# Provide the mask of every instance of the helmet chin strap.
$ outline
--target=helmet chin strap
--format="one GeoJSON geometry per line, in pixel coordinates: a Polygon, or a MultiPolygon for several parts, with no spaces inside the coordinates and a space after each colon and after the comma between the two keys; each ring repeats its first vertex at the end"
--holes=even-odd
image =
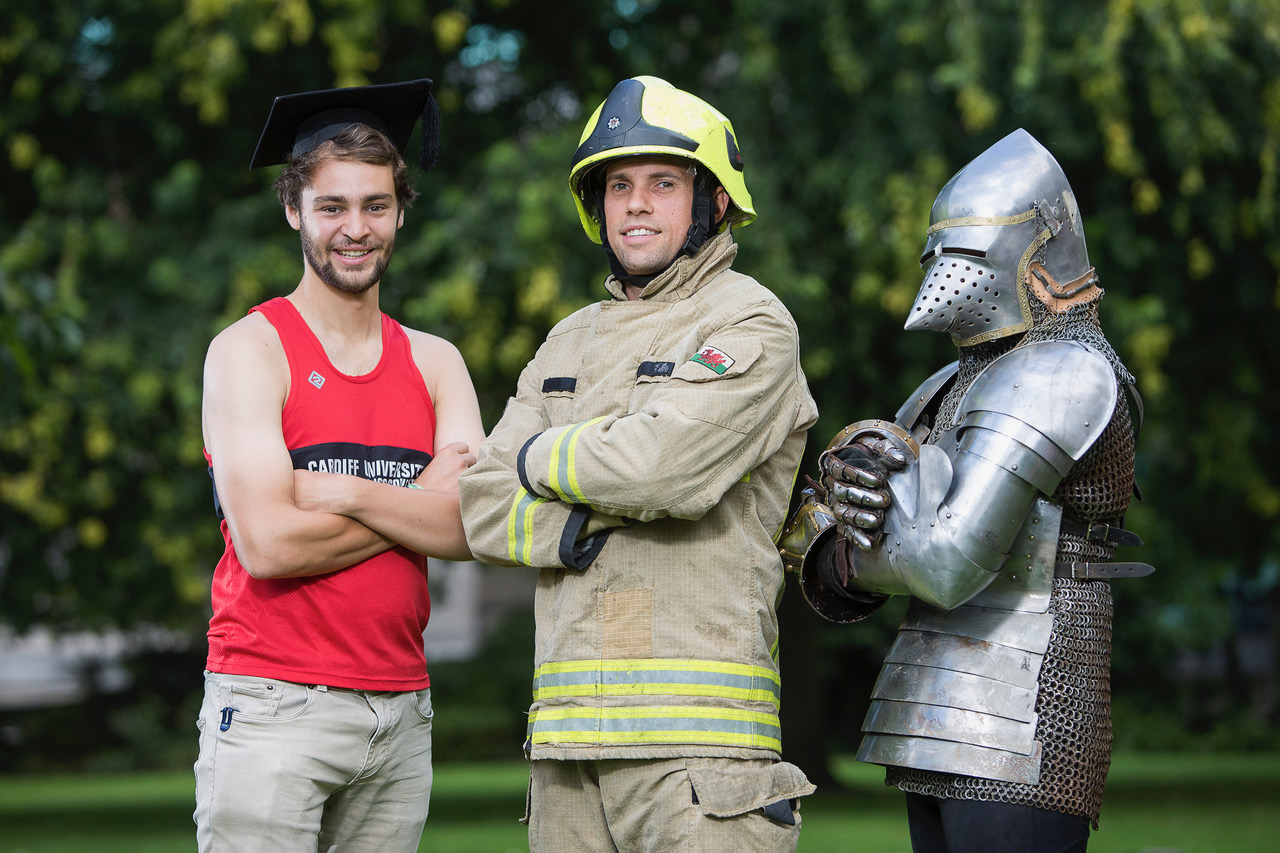
{"type": "Polygon", "coordinates": [[[686,240],[677,255],[684,254],[693,257],[714,232],[713,216],[715,179],[709,172],[703,172],[697,176],[695,184],[692,211],[692,221],[686,236],[686,240]]]}
{"type": "Polygon", "coordinates": [[[692,221],[686,234],[686,241],[663,269],[652,273],[637,275],[627,272],[618,259],[610,244],[604,221],[603,188],[597,191],[597,208],[600,212],[600,229],[601,243],[609,262],[611,271],[618,280],[643,290],[652,280],[663,273],[683,255],[694,257],[714,231],[714,191],[718,183],[710,172],[700,173],[695,181],[692,208],[692,221]]]}

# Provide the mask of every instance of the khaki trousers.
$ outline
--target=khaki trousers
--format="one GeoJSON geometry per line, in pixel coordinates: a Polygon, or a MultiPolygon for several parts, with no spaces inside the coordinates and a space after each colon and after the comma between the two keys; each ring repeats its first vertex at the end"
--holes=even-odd
{"type": "Polygon", "coordinates": [[[768,760],[684,758],[680,759],[573,761],[537,760],[532,763],[527,817],[531,853],[749,853],[794,853],[801,825],[798,799],[815,789],[795,765],[768,760]]]}
{"type": "Polygon", "coordinates": [[[432,780],[430,691],[378,692],[332,688],[247,676],[207,673],[200,719],[200,752],[195,766],[197,842],[201,853],[355,851],[410,853],[417,850],[427,814],[432,780]]]}

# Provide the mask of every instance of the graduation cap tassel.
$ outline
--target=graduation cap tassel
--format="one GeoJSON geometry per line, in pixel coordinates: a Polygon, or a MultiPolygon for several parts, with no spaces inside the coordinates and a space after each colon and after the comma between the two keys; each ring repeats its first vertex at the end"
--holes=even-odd
{"type": "Polygon", "coordinates": [[[440,147],[440,127],[441,123],[439,107],[433,96],[428,94],[422,113],[422,139],[420,161],[420,168],[425,171],[429,171],[434,168],[438,160],[440,147]]]}

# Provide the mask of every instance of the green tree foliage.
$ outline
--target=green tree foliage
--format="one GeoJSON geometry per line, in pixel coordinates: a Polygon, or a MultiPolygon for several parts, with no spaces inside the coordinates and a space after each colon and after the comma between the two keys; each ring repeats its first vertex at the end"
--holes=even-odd
{"type": "MultiPolygon", "coordinates": [[[[805,366],[823,413],[813,446],[853,419],[890,414],[923,377],[955,355],[945,336],[900,331],[919,282],[918,260],[931,201],[949,176],[1004,134],[1023,126],[1055,152],[1081,201],[1093,260],[1107,289],[1103,324],[1137,378],[1147,405],[1138,463],[1146,497],[1130,522],[1151,544],[1139,554],[1161,570],[1149,580],[1118,585],[1118,672],[1137,678],[1180,646],[1223,638],[1231,629],[1223,578],[1253,579],[1279,552],[1280,478],[1274,454],[1280,289],[1276,207],[1280,135],[1280,6],[1229,0],[1113,0],[1107,4],[805,0],[593,0],[358,3],[354,0],[89,0],[71,4],[8,0],[0,14],[0,561],[0,618],[18,626],[165,623],[201,630],[218,539],[200,447],[200,367],[209,338],[255,303],[291,289],[301,271],[297,244],[268,188],[274,170],[250,173],[246,165],[274,94],[427,76],[437,79],[446,137],[441,166],[418,181],[425,195],[410,212],[382,293],[388,312],[457,342],[471,366],[490,426],[549,325],[602,292],[604,256],[583,238],[567,188],[567,164],[588,113],[621,77],[654,73],[707,98],[735,120],[760,221],[742,232],[739,266],[772,287],[790,306],[802,329],[805,366]]],[[[890,622],[834,632],[807,617],[789,616],[807,654],[846,662],[861,696],[890,622]]],[[[835,681],[829,668],[806,679],[816,692],[835,681]]]]}

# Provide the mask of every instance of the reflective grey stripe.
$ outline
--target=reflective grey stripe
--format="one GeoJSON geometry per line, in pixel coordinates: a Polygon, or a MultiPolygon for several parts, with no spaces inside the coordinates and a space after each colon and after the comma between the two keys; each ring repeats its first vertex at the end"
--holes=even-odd
{"type": "Polygon", "coordinates": [[[550,488],[564,501],[571,503],[589,503],[577,484],[576,450],[579,437],[584,430],[603,421],[605,417],[598,417],[582,423],[565,427],[554,441],[551,451],[548,475],[550,488]]]}
{"type": "Polygon", "coordinates": [[[513,503],[508,520],[508,534],[509,556],[512,561],[524,565],[532,565],[533,526],[533,517],[538,505],[546,503],[546,499],[531,494],[520,488],[513,503]]]}

